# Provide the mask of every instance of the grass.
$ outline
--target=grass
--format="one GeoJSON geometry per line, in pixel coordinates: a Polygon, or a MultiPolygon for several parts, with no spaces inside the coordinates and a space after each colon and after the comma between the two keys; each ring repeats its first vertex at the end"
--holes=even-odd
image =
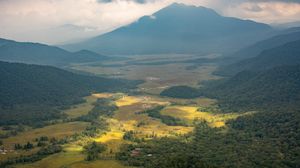
{"type": "Polygon", "coordinates": [[[192,63],[172,63],[163,65],[159,64],[155,65],[144,65],[148,63],[167,61],[181,61],[199,58],[202,57],[208,57],[212,58],[215,55],[206,55],[202,56],[196,55],[187,55],[169,54],[167,55],[154,55],[140,56],[130,57],[130,60],[126,60],[111,62],[101,63],[107,65],[118,65],[116,66],[102,66],[83,64],[82,65],[78,64],[71,66],[70,68],[99,75],[120,77],[121,78],[137,80],[143,80],[146,82],[138,86],[142,93],[159,94],[163,90],[168,87],[172,86],[181,85],[198,86],[198,83],[204,81],[214,79],[218,79],[218,77],[213,75],[212,73],[217,67],[211,64],[201,65],[200,67],[190,70],[185,68],[194,64],[192,63]],[[134,65],[129,63],[134,62],[142,63],[144,64],[134,65]]]}
{"type": "Polygon", "coordinates": [[[96,142],[106,143],[110,141],[118,140],[122,140],[124,133],[125,132],[119,131],[112,131],[108,132],[98,138],[95,139],[96,142]]]}
{"type": "Polygon", "coordinates": [[[225,127],[226,125],[226,121],[230,120],[235,119],[240,116],[250,114],[252,113],[237,114],[235,113],[217,114],[213,113],[205,112],[198,111],[199,108],[194,106],[169,106],[161,111],[161,114],[166,115],[168,115],[177,118],[182,119],[187,122],[191,124],[192,124],[194,120],[198,119],[207,121],[211,127],[225,127]]]}
{"type": "Polygon", "coordinates": [[[96,101],[98,97],[97,96],[99,95],[93,95],[91,96],[85,97],[86,102],[74,106],[69,109],[65,110],[64,113],[68,115],[68,118],[76,118],[81,116],[84,115],[88,114],[89,111],[94,107],[93,103],[96,102],[96,101]]]}
{"type": "Polygon", "coordinates": [[[77,162],[81,162],[84,161],[84,154],[83,154],[79,152],[63,152],[56,154],[52,155],[34,163],[32,163],[21,165],[21,164],[16,166],[16,168],[34,168],[38,167],[45,168],[53,168],[68,167],[73,164],[77,162]]]}
{"type": "Polygon", "coordinates": [[[75,133],[83,131],[89,124],[90,123],[82,122],[71,122],[67,123],[64,123],[52,125],[41,128],[31,130],[20,133],[16,136],[14,136],[4,139],[3,140],[4,147],[7,149],[14,149],[14,144],[18,143],[20,144],[24,144],[28,142],[29,141],[34,141],[36,137],[37,138],[43,136],[48,136],[49,138],[53,138],[60,139],[75,134],[75,133]]]}
{"type": "Polygon", "coordinates": [[[118,107],[127,106],[137,103],[141,101],[142,100],[138,98],[133,96],[125,96],[121,98],[116,101],[115,102],[118,107]]]}
{"type": "MultiPolygon", "coordinates": [[[[169,126],[163,123],[158,119],[151,118],[147,114],[142,113],[145,109],[149,109],[159,105],[163,105],[167,107],[160,112],[164,115],[169,115],[183,120],[192,123],[194,119],[199,118],[206,120],[213,127],[224,127],[227,120],[233,119],[239,116],[236,114],[215,114],[207,112],[198,112],[200,105],[209,106],[213,101],[209,99],[194,99],[192,103],[188,100],[163,98],[156,96],[130,96],[123,94],[121,97],[119,93],[114,94],[105,93],[101,94],[95,94],[87,98],[87,103],[91,105],[98,98],[120,97],[114,101],[119,108],[111,118],[105,118],[110,127],[105,133],[95,137],[96,138],[89,137],[67,144],[63,145],[64,152],[52,155],[34,163],[16,166],[19,168],[24,168],[43,167],[48,168],[67,167],[114,168],[127,168],[115,160],[111,160],[118,151],[121,145],[127,143],[135,143],[123,139],[124,133],[128,131],[134,131],[134,137],[141,138],[150,139],[154,137],[174,137],[192,132],[194,127],[190,126],[169,126]],[[84,161],[85,156],[83,152],[83,146],[87,143],[93,141],[105,144],[108,149],[100,156],[104,159],[91,162],[84,161]],[[182,104],[188,104],[190,103],[194,105],[179,105],[182,104]],[[171,105],[175,103],[176,105],[171,105]]],[[[83,130],[89,123],[77,122],[72,123],[58,124],[25,132],[17,136],[7,140],[13,144],[16,143],[31,141],[35,137],[39,137],[45,135],[50,135],[57,138],[67,136],[83,130]]],[[[82,110],[86,110],[87,104],[81,104],[74,108],[73,111],[78,107],[76,115],[83,114],[82,110]]],[[[69,115],[76,116],[69,111],[69,115]]]]}
{"type": "Polygon", "coordinates": [[[88,168],[133,168],[131,167],[123,166],[122,164],[115,160],[100,160],[89,162],[84,161],[84,154],[77,152],[61,152],[63,153],[56,154],[48,157],[40,161],[33,163],[21,165],[17,165],[16,168],[34,168],[38,167],[45,168],[63,168],[61,167],[70,168],[83,168],[81,167],[88,168]]]}
{"type": "Polygon", "coordinates": [[[69,167],[72,168],[83,168],[81,167],[88,168],[131,168],[133,167],[128,167],[123,165],[117,161],[115,160],[97,160],[99,161],[89,162],[83,162],[77,163],[69,167]]]}
{"type": "Polygon", "coordinates": [[[34,143],[34,140],[42,136],[48,136],[49,138],[53,138],[60,139],[75,134],[75,133],[83,131],[89,124],[90,123],[82,122],[71,122],[67,123],[64,123],[52,125],[41,128],[29,130],[18,134],[18,135],[14,136],[4,139],[2,139],[3,143],[3,147],[8,150],[10,150],[11,151],[4,155],[2,153],[0,156],[0,161],[6,160],[11,157],[16,157],[22,155],[29,155],[34,153],[38,151],[39,148],[37,147],[32,150],[26,151],[27,150],[14,151],[14,146],[15,144],[19,144],[23,145],[28,142],[34,143]]]}

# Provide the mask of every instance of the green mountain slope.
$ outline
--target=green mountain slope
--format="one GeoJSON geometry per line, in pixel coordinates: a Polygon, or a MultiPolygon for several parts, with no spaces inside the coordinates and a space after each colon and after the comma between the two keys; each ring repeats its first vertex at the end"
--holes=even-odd
{"type": "Polygon", "coordinates": [[[0,62],[0,109],[1,117],[0,124],[7,123],[32,122],[33,118],[44,120],[51,118],[55,118],[59,116],[57,109],[77,103],[82,101],[82,97],[88,95],[92,92],[117,91],[125,91],[134,87],[140,82],[136,81],[131,81],[98,77],[80,75],[76,74],[56,68],[47,66],[30,65],[24,64],[0,62]]]}
{"type": "Polygon", "coordinates": [[[287,43],[278,47],[273,48],[268,50],[265,50],[258,55],[258,56],[240,61],[220,68],[217,72],[217,74],[228,76],[233,75],[244,70],[248,70],[252,71],[263,70],[269,69],[278,66],[291,65],[295,65],[300,64],[300,40],[296,41],[295,41],[287,43]]]}
{"type": "Polygon", "coordinates": [[[85,50],[80,51],[73,53],[67,51],[60,48],[37,43],[23,42],[18,42],[4,39],[0,39],[0,61],[14,62],[45,65],[61,66],[66,65],[72,63],[80,63],[97,61],[101,61],[107,59],[108,57],[100,55],[96,53],[85,50]]]}
{"type": "Polygon", "coordinates": [[[300,107],[300,68],[299,64],[294,66],[288,66],[276,67],[268,70],[256,72],[244,71],[239,73],[231,78],[219,82],[214,84],[211,84],[204,89],[203,90],[204,94],[218,99],[220,104],[229,108],[234,107],[235,109],[246,110],[253,110],[257,108],[261,108],[270,110],[283,107],[284,108],[296,108],[300,107]]]}

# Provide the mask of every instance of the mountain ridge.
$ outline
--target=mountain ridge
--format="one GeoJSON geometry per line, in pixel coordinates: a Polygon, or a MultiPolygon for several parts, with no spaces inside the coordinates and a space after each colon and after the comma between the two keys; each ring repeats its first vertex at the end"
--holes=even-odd
{"type": "Polygon", "coordinates": [[[77,63],[97,61],[101,61],[110,58],[90,51],[84,50],[78,51],[73,53],[65,50],[58,47],[39,43],[25,42],[19,42],[12,40],[5,39],[1,38],[0,41],[0,61],[13,62],[32,64],[48,65],[57,66],[63,66],[72,63],[77,63]]]}
{"type": "Polygon", "coordinates": [[[112,31],[83,42],[63,46],[63,48],[70,49],[79,48],[91,50],[97,52],[112,54],[132,54],[155,53],[178,53],[189,52],[194,53],[213,50],[220,51],[226,51],[230,48],[238,48],[237,46],[251,43],[251,41],[255,41],[258,36],[257,35],[254,39],[253,34],[264,36],[268,32],[273,31],[273,29],[268,25],[252,21],[239,19],[230,17],[223,17],[211,9],[203,7],[189,6],[181,4],[173,4],[156,12],[150,16],[144,16],[130,24],[116,29],[112,31]],[[248,38],[247,41],[239,39],[243,38],[248,38]]]}

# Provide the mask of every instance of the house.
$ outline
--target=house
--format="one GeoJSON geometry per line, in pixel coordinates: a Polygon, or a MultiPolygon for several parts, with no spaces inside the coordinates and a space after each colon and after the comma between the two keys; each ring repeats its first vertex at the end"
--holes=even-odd
{"type": "Polygon", "coordinates": [[[139,156],[141,153],[142,148],[134,148],[136,149],[132,150],[130,156],[133,157],[139,156]]]}

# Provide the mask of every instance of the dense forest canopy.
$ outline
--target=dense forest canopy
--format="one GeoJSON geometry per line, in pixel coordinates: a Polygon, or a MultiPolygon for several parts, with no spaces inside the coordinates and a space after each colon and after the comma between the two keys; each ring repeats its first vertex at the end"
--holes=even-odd
{"type": "Polygon", "coordinates": [[[7,123],[15,123],[21,120],[28,122],[32,119],[45,119],[59,117],[59,112],[57,112],[57,108],[72,105],[72,104],[82,102],[82,97],[87,96],[93,92],[124,91],[134,88],[141,81],[132,81],[126,80],[105,78],[101,77],[80,75],[56,68],[48,66],[30,65],[25,64],[0,62],[0,103],[2,119],[0,124],[7,123]]]}

